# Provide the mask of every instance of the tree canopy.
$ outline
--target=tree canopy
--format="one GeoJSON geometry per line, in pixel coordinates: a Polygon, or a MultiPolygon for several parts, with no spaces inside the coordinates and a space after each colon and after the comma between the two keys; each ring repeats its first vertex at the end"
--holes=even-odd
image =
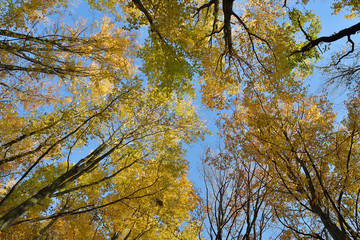
{"type": "Polygon", "coordinates": [[[273,237],[279,239],[359,239],[360,166],[357,160],[359,152],[359,95],[357,34],[360,30],[358,1],[336,0],[323,8],[352,20],[352,24],[329,35],[321,35],[321,21],[310,1],[260,0],[239,1],[231,0],[162,0],[14,1],[3,0],[0,5],[0,239],[257,239],[273,237]],[[204,138],[209,132],[193,100],[200,92],[202,104],[218,114],[219,149],[212,147],[204,151],[203,168],[204,188],[197,192],[188,178],[189,163],[185,158],[186,146],[204,138]],[[342,86],[350,93],[345,102],[347,113],[341,121],[332,107],[331,96],[324,93],[312,93],[307,80],[320,71],[329,79],[324,87],[342,86]],[[347,41],[340,50],[337,43],[343,39],[347,41]]]}

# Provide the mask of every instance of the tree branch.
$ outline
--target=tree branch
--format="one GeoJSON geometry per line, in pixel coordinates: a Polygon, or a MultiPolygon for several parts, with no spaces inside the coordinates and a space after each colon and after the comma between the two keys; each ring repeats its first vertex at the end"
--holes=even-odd
{"type": "Polygon", "coordinates": [[[348,37],[357,33],[360,29],[360,22],[348,28],[346,28],[330,36],[326,36],[318,38],[314,40],[310,40],[307,44],[300,49],[293,52],[291,55],[293,55],[297,53],[304,53],[308,51],[322,43],[329,43],[334,42],[342,38],[347,36],[348,37]]]}

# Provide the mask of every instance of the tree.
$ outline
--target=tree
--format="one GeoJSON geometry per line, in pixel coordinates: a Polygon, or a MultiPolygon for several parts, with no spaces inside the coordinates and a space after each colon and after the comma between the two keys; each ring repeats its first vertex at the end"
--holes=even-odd
{"type": "MultiPolygon", "coordinates": [[[[137,45],[130,29],[121,28],[117,19],[104,17],[93,23],[71,25],[71,21],[65,17],[69,7],[67,1],[40,2],[36,1],[2,3],[1,18],[1,111],[0,130],[2,135],[0,149],[1,180],[0,220],[1,238],[7,239],[20,238],[38,239],[43,237],[52,239],[79,238],[113,239],[122,238],[135,239],[141,237],[151,239],[157,236],[167,239],[174,236],[192,239],[197,235],[199,230],[196,224],[182,224],[190,218],[190,212],[195,208],[197,198],[187,178],[187,164],[183,157],[185,150],[184,146],[194,141],[203,134],[204,129],[191,103],[189,83],[193,70],[189,66],[181,72],[174,71],[188,63],[184,60],[175,61],[177,67],[164,70],[160,66],[144,64],[144,74],[138,72],[134,63],[138,59],[136,55],[148,55],[150,50],[137,45]],[[165,73],[156,75],[156,71],[165,73]]],[[[132,7],[123,2],[121,6],[131,12],[132,7]]],[[[148,44],[159,44],[160,41],[149,40],[148,44]]],[[[97,3],[89,2],[94,8],[97,3]]]]}
{"type": "MultiPolygon", "coordinates": [[[[358,23],[339,31],[331,36],[318,37],[320,23],[314,13],[301,11],[297,8],[289,10],[286,6],[279,9],[280,2],[261,2],[249,1],[243,5],[245,14],[239,20],[234,12],[232,17],[254,28],[243,28],[231,36],[232,42],[230,48],[225,35],[225,52],[219,50],[220,54],[227,55],[227,62],[222,59],[218,61],[221,67],[214,67],[205,80],[211,84],[203,86],[203,99],[205,104],[214,109],[226,110],[219,119],[220,133],[225,145],[225,152],[237,153],[228,157],[217,157],[214,166],[234,166],[239,160],[253,164],[266,171],[268,181],[266,185],[267,198],[272,208],[272,223],[286,227],[280,234],[280,239],[297,239],[301,238],[324,239],[358,239],[358,207],[359,191],[357,181],[358,170],[357,159],[358,132],[357,121],[359,99],[357,81],[353,78],[357,72],[357,65],[349,67],[340,64],[353,56],[357,56],[352,38],[358,31],[358,23]],[[305,78],[314,71],[315,62],[320,60],[321,43],[337,41],[347,36],[351,49],[333,55],[333,61],[326,64],[336,70],[337,74],[331,75],[333,81],[339,79],[350,86],[354,86],[353,94],[347,101],[348,114],[341,123],[336,120],[336,115],[326,95],[311,95],[308,88],[303,86],[305,78]],[[243,33],[248,34],[248,39],[237,42],[237,37],[243,33]],[[288,18],[280,12],[288,10],[288,18]],[[295,34],[300,33],[305,37],[305,41],[300,37],[295,34]],[[263,20],[258,20],[256,16],[261,16],[263,20]]],[[[357,15],[359,10],[357,2],[349,1],[338,1],[333,6],[336,13],[346,7],[350,7],[353,15],[357,15]]],[[[216,1],[211,1],[201,6],[200,11],[214,5],[216,15],[216,1]]],[[[237,177],[228,180],[216,181],[224,188],[237,177]]],[[[222,31],[226,35],[226,22],[219,31],[212,31],[214,35],[222,31]]],[[[223,191],[217,190],[209,194],[214,197],[220,196],[223,191]]],[[[214,209],[219,213],[228,211],[218,206],[214,209]]],[[[219,48],[224,46],[224,42],[219,42],[219,48]]],[[[212,63],[207,66],[220,66],[212,63]]]]}
{"type": "Polygon", "coordinates": [[[354,96],[347,102],[348,114],[341,124],[337,123],[331,105],[325,97],[318,97],[308,94],[306,88],[299,87],[297,91],[291,86],[293,93],[284,88],[280,90],[286,95],[286,99],[281,93],[270,95],[258,88],[249,89],[249,93],[233,103],[244,108],[234,111],[232,117],[223,117],[222,134],[227,148],[237,150],[242,158],[259,165],[263,169],[267,169],[269,179],[266,186],[273,197],[272,204],[276,218],[286,227],[290,229],[282,234],[297,237],[301,236],[322,239],[329,235],[334,239],[358,239],[359,228],[357,223],[359,191],[357,180],[359,173],[357,158],[358,150],[358,96],[354,96]]]}
{"type": "Polygon", "coordinates": [[[209,238],[218,240],[225,239],[262,239],[269,227],[269,222],[271,219],[271,211],[266,189],[268,173],[255,163],[242,161],[234,151],[222,150],[215,156],[209,148],[203,161],[203,171],[205,187],[205,196],[206,220],[204,225],[207,226],[209,238]]]}

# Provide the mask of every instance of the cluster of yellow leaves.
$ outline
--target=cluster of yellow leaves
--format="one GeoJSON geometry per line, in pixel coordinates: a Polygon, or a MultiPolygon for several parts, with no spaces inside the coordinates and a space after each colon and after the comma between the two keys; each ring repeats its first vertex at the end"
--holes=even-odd
{"type": "Polygon", "coordinates": [[[359,2],[355,0],[340,0],[334,2],[332,7],[334,11],[334,14],[338,14],[341,10],[346,9],[351,13],[345,15],[344,17],[351,20],[352,19],[359,16],[360,6],[359,2]],[[347,9],[350,8],[350,11],[347,9]]]}

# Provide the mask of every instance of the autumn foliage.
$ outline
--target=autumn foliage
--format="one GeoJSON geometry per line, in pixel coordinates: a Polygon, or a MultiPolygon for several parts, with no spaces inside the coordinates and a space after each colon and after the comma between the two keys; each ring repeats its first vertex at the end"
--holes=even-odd
{"type": "Polygon", "coordinates": [[[341,13],[355,23],[330,35],[321,36],[321,22],[309,1],[275,1],[194,0],[58,1],[2,1],[0,5],[0,239],[268,239],[360,239],[359,204],[360,199],[359,128],[360,103],[356,40],[360,25],[356,21],[360,8],[358,1],[335,1],[327,8],[335,14],[341,13]],[[189,164],[185,157],[187,146],[203,138],[209,133],[193,100],[200,97],[203,105],[217,113],[219,148],[209,147],[203,158],[203,188],[196,192],[188,177],[189,164]],[[350,93],[344,104],[347,114],[337,114],[332,104],[331,94],[314,92],[306,83],[316,72],[324,72],[328,76],[327,89],[331,89],[335,83],[350,93]],[[329,43],[347,40],[343,50],[332,48],[329,43]],[[330,56],[330,62],[323,61],[322,56],[330,56]]]}
{"type": "MultiPolygon", "coordinates": [[[[93,13],[103,15],[92,22],[84,22],[79,19],[71,20],[77,17],[66,1],[21,1],[14,3],[2,3],[1,18],[1,137],[1,204],[1,239],[131,239],[140,238],[153,239],[158,238],[169,239],[175,236],[191,239],[197,235],[199,228],[196,222],[190,223],[190,213],[195,207],[198,198],[187,178],[187,164],[184,159],[185,145],[194,141],[202,135],[203,127],[188,97],[189,90],[180,86],[190,81],[191,69],[175,79],[161,80],[161,75],[168,76],[171,69],[154,68],[147,59],[148,47],[137,44],[137,36],[131,32],[132,24],[129,19],[130,30],[121,26],[115,15],[107,17],[99,11],[93,13]],[[145,63],[142,72],[136,65],[138,55],[142,55],[145,63]]],[[[122,2],[123,11],[133,12],[134,8],[122,2]]],[[[152,45],[163,45],[161,41],[157,39],[147,41],[152,45]]],[[[98,3],[91,2],[91,7],[96,8],[98,3]]],[[[174,61],[181,67],[184,61],[174,61]]],[[[164,62],[164,68],[168,67],[169,62],[164,62]]]]}

